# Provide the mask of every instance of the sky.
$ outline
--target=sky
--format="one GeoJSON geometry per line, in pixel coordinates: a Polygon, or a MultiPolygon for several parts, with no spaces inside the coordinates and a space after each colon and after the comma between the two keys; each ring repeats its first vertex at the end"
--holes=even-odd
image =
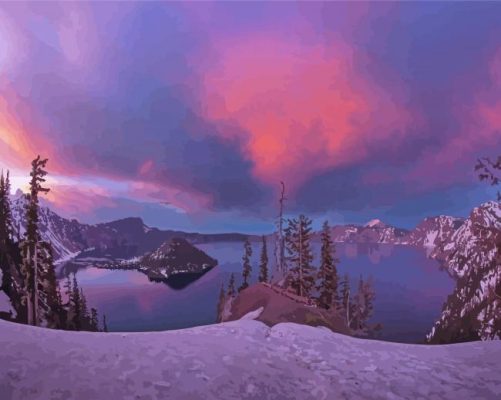
{"type": "Polygon", "coordinates": [[[412,227],[425,217],[442,214],[466,216],[473,207],[494,197],[494,190],[479,182],[473,170],[478,157],[499,155],[501,147],[501,2],[362,3],[215,2],[191,3],[34,3],[0,3],[0,168],[10,169],[14,189],[26,188],[31,160],[38,154],[48,158],[50,192],[46,198],[58,214],[91,223],[138,215],[150,226],[206,232],[240,231],[252,233],[271,232],[278,209],[280,181],[286,182],[286,216],[302,213],[314,218],[316,226],[326,218],[332,223],[362,223],[376,217],[396,226],[412,227]]]}

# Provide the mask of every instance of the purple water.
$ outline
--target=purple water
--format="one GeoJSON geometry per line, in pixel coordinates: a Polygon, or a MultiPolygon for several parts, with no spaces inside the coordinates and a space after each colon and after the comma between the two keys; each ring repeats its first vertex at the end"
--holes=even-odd
{"type": "MultiPolygon", "coordinates": [[[[181,290],[176,290],[163,283],[150,282],[144,274],[134,271],[103,270],[91,266],[77,271],[77,278],[84,291],[91,306],[106,314],[109,329],[113,331],[146,331],[176,329],[215,323],[217,299],[221,283],[227,284],[230,274],[234,271],[239,285],[243,244],[234,242],[197,245],[220,262],[218,266],[181,290]]],[[[453,289],[454,283],[446,273],[441,271],[437,262],[427,258],[422,250],[404,246],[340,244],[336,248],[341,261],[337,268],[340,274],[349,274],[352,288],[355,292],[359,276],[373,278],[376,295],[374,315],[371,322],[380,322],[383,326],[381,338],[385,340],[408,342],[421,342],[440,314],[442,304],[453,289]]],[[[256,279],[260,245],[253,244],[253,278],[256,279]]],[[[318,253],[317,245],[314,253],[318,253]]]]}

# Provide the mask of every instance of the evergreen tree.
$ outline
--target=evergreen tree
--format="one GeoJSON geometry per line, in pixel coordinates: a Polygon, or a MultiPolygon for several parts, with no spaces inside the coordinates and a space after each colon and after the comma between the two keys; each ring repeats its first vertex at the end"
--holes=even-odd
{"type": "Polygon", "coordinates": [[[221,322],[223,314],[225,302],[226,300],[226,294],[224,289],[224,285],[222,282],[217,306],[217,322],[221,322]]]}
{"type": "Polygon", "coordinates": [[[235,286],[235,280],[233,272],[230,276],[228,287],[228,292],[227,290],[228,297],[235,297],[236,293],[235,286]]]}
{"type": "Polygon", "coordinates": [[[333,304],[337,304],[339,300],[337,295],[338,287],[338,280],[337,269],[335,264],[340,261],[335,258],[335,246],[331,238],[330,228],[328,222],[325,220],[321,235],[321,263],[318,276],[320,280],[320,284],[318,288],[320,293],[319,298],[319,306],[329,309],[333,304]]]}
{"type": "Polygon", "coordinates": [[[252,269],[251,264],[252,248],[250,242],[248,238],[247,237],[244,243],[244,254],[242,258],[243,264],[243,269],[242,274],[243,280],[242,284],[239,289],[239,291],[246,289],[249,285],[248,281],[250,277],[252,269]]]}
{"type": "Polygon", "coordinates": [[[23,264],[22,271],[24,279],[25,301],[27,309],[27,322],[31,325],[38,325],[40,321],[39,310],[39,289],[40,281],[38,259],[40,236],[38,224],[39,222],[39,193],[46,193],[50,190],[42,186],[45,181],[45,177],[47,173],[45,170],[47,159],[41,159],[39,155],[32,163],[30,186],[30,190],[25,208],[26,214],[26,230],[24,242],[22,245],[23,255],[23,264]]]}
{"type": "Polygon", "coordinates": [[[259,282],[268,282],[268,264],[267,243],[266,238],[263,234],[262,239],[262,245],[260,259],[260,263],[259,270],[260,268],[259,278],[259,282]]]}
{"type": "Polygon", "coordinates": [[[351,309],[352,307],[350,303],[350,288],[349,279],[348,275],[344,275],[344,276],[340,284],[341,294],[342,311],[343,311],[347,325],[349,326],[351,321],[351,309]]]}
{"type": "Polygon", "coordinates": [[[89,312],[87,306],[87,301],[82,288],[80,288],[80,299],[81,305],[80,303],[81,319],[81,329],[84,330],[89,330],[90,328],[90,317],[89,312]]]}
{"type": "Polygon", "coordinates": [[[107,322],[106,320],[106,316],[107,315],[103,314],[103,332],[108,332],[107,322]]]}
{"type": "Polygon", "coordinates": [[[65,319],[61,296],[55,273],[54,265],[53,261],[52,248],[48,242],[39,242],[39,247],[37,264],[39,269],[38,282],[39,282],[40,314],[40,321],[46,326],[52,328],[61,328],[65,319]]]}
{"type": "Polygon", "coordinates": [[[73,282],[72,289],[73,287],[71,298],[71,309],[72,313],[71,322],[73,329],[78,331],[82,329],[82,323],[81,325],[82,317],[82,308],[81,310],[82,302],[80,292],[75,274],[73,274],[73,282]]]}
{"type": "Polygon", "coordinates": [[[67,301],[65,304],[67,307],[70,307],[71,303],[71,299],[73,291],[71,279],[69,274],[66,278],[66,281],[64,285],[65,293],[64,291],[67,301]]]}
{"type": "Polygon", "coordinates": [[[90,330],[96,332],[99,330],[98,314],[96,309],[95,308],[91,308],[90,330]]]}
{"type": "Polygon", "coordinates": [[[298,219],[289,220],[285,238],[288,255],[288,260],[291,265],[289,278],[289,284],[296,292],[300,297],[309,297],[315,282],[314,269],[312,265],[313,256],[310,243],[311,237],[311,229],[312,220],[301,214],[298,219]]]}
{"type": "Polygon", "coordinates": [[[9,172],[7,172],[7,177],[4,178],[3,170],[0,176],[0,268],[2,272],[2,281],[0,289],[2,289],[10,299],[11,295],[12,285],[12,272],[11,270],[13,261],[11,251],[13,242],[12,237],[12,218],[10,201],[9,197],[10,191],[9,172]]]}
{"type": "Polygon", "coordinates": [[[5,252],[8,245],[8,242],[12,241],[13,227],[11,208],[10,199],[9,197],[10,193],[10,183],[9,172],[8,170],[5,178],[4,178],[3,170],[0,176],[0,249],[5,252]]]}
{"type": "Polygon", "coordinates": [[[26,322],[27,316],[25,303],[24,288],[25,283],[20,266],[21,264],[21,253],[18,244],[13,236],[13,224],[10,199],[10,183],[9,170],[4,177],[3,170],[0,176],[0,269],[2,273],[2,280],[0,287],[8,297],[12,306],[16,314],[16,320],[19,322],[26,322]]]}
{"type": "Polygon", "coordinates": [[[371,282],[364,282],[361,275],[360,277],[357,292],[354,299],[353,316],[351,323],[352,329],[359,331],[363,331],[367,329],[367,323],[372,314],[373,308],[373,301],[375,297],[375,294],[373,290],[371,282]]]}

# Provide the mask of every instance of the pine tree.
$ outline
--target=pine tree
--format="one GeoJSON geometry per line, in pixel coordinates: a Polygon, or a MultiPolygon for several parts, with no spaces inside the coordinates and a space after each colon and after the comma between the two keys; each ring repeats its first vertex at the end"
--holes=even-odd
{"type": "Polygon", "coordinates": [[[71,321],[73,329],[78,331],[82,329],[82,323],[81,325],[82,317],[82,312],[81,308],[82,304],[80,293],[77,280],[75,274],[73,274],[73,288],[71,298],[71,304],[72,316],[71,321]]]}
{"type": "Polygon", "coordinates": [[[285,244],[284,229],[283,227],[285,220],[283,216],[284,210],[284,204],[287,199],[285,195],[285,183],[281,180],[281,192],[279,200],[279,213],[277,223],[277,229],[275,243],[275,253],[276,269],[273,275],[277,274],[275,278],[280,279],[286,276],[287,272],[287,266],[285,260],[285,244]]]}
{"type": "Polygon", "coordinates": [[[107,315],[103,314],[103,332],[108,332],[107,322],[106,320],[106,316],[107,315]]]}
{"type": "Polygon", "coordinates": [[[3,170],[0,176],[0,251],[7,251],[8,242],[12,241],[13,227],[12,216],[11,209],[10,198],[9,199],[10,191],[10,183],[9,172],[8,170],[5,179],[4,177],[3,170]]]}
{"type": "Polygon", "coordinates": [[[250,277],[252,269],[251,264],[252,248],[250,242],[248,238],[247,237],[244,243],[244,254],[242,258],[243,264],[243,269],[242,274],[243,280],[242,284],[239,289],[239,291],[246,289],[249,285],[248,281],[250,277]]]}
{"type": "Polygon", "coordinates": [[[363,321],[363,315],[365,307],[365,298],[363,294],[363,287],[364,283],[361,275],[358,284],[358,289],[354,297],[353,312],[352,322],[351,325],[354,330],[361,330],[363,327],[362,323],[363,321]]]}
{"type": "Polygon", "coordinates": [[[217,306],[217,322],[221,322],[223,314],[226,297],[226,294],[224,289],[224,285],[222,282],[217,306]]]}
{"type": "Polygon", "coordinates": [[[359,331],[363,331],[367,329],[367,323],[372,314],[373,310],[373,301],[375,297],[375,294],[373,290],[371,282],[364,282],[361,275],[360,277],[357,292],[354,299],[353,316],[351,325],[352,329],[359,331]]]}
{"type": "Polygon", "coordinates": [[[99,325],[98,318],[98,313],[96,309],[95,308],[91,308],[90,330],[96,332],[99,330],[98,323],[99,325]]]}
{"type": "Polygon", "coordinates": [[[10,299],[13,288],[13,284],[12,279],[13,271],[11,271],[13,262],[11,253],[13,241],[12,238],[12,218],[10,201],[9,197],[10,191],[9,173],[7,170],[7,177],[4,178],[3,170],[0,176],[0,268],[2,272],[2,281],[0,289],[2,289],[10,299]]]}
{"type": "Polygon", "coordinates": [[[345,316],[346,323],[349,327],[351,320],[351,309],[352,307],[350,303],[350,288],[349,279],[348,275],[344,275],[344,276],[340,284],[341,294],[342,310],[345,316]]]}
{"type": "Polygon", "coordinates": [[[315,282],[314,269],[312,265],[313,256],[310,243],[311,237],[311,229],[312,220],[301,214],[298,219],[293,219],[288,221],[288,226],[286,230],[286,244],[288,255],[288,260],[291,266],[289,279],[290,285],[300,297],[309,297],[315,282]]]}
{"type": "Polygon", "coordinates": [[[335,247],[331,237],[330,228],[328,222],[325,220],[321,235],[321,263],[318,275],[320,282],[318,289],[320,293],[319,298],[319,306],[329,309],[333,304],[337,304],[339,300],[337,295],[338,287],[338,278],[336,265],[339,261],[335,257],[335,247]]]}
{"type": "Polygon", "coordinates": [[[47,327],[54,328],[60,328],[64,326],[65,313],[63,309],[61,296],[55,273],[54,265],[53,261],[52,248],[48,242],[39,242],[38,260],[37,263],[39,270],[39,284],[40,288],[39,292],[40,302],[40,310],[42,310],[40,317],[40,322],[43,322],[47,327]]]}
{"type": "Polygon", "coordinates": [[[22,246],[24,258],[22,271],[24,278],[25,299],[27,310],[27,322],[31,325],[38,325],[40,321],[39,312],[39,287],[40,283],[38,259],[40,236],[38,225],[39,221],[39,193],[46,193],[50,190],[42,186],[45,181],[45,177],[47,173],[45,170],[47,159],[41,159],[39,155],[32,163],[30,186],[30,190],[25,208],[26,214],[26,232],[24,242],[22,246]]]}
{"type": "Polygon", "coordinates": [[[68,303],[64,304],[68,307],[70,307],[71,302],[71,298],[73,291],[71,279],[69,274],[66,278],[66,281],[64,285],[65,292],[64,292],[68,303]]]}
{"type": "Polygon", "coordinates": [[[228,292],[227,290],[228,297],[235,297],[236,293],[235,286],[235,280],[233,272],[230,276],[228,287],[228,292]]]}
{"type": "Polygon", "coordinates": [[[260,263],[259,270],[260,268],[259,278],[259,282],[268,282],[268,264],[267,243],[266,238],[263,234],[262,239],[262,245],[260,259],[260,263]]]}
{"type": "Polygon", "coordinates": [[[82,288],[80,288],[80,299],[81,305],[80,303],[81,317],[81,329],[84,330],[89,330],[90,326],[90,317],[89,312],[87,306],[87,300],[85,296],[82,288]]]}

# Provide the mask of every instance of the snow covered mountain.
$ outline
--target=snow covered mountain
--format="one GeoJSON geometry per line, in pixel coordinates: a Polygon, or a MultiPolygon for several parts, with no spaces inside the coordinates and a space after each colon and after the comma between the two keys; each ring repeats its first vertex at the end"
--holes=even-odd
{"type": "Polygon", "coordinates": [[[463,224],[464,219],[447,216],[443,216],[429,217],[424,219],[416,228],[411,231],[405,239],[406,244],[432,249],[438,246],[451,237],[454,232],[463,224]]]}
{"type": "MultiPolygon", "coordinates": [[[[39,222],[41,235],[43,240],[51,243],[53,248],[54,260],[71,258],[79,252],[87,247],[86,239],[83,234],[86,227],[75,220],[69,220],[61,217],[52,211],[47,207],[40,207],[39,222]]],[[[19,191],[11,200],[13,221],[16,236],[23,237],[25,230],[25,210],[26,198],[19,191]]]]}
{"type": "Polygon", "coordinates": [[[431,253],[432,257],[442,258],[449,273],[457,278],[457,287],[446,303],[441,316],[439,320],[428,337],[431,342],[445,342],[476,339],[501,339],[501,203],[494,201],[483,204],[472,211],[470,215],[458,229],[446,239],[431,253]]]}
{"type": "MultiPolygon", "coordinates": [[[[42,240],[50,242],[53,246],[54,260],[61,262],[78,256],[82,258],[86,257],[118,259],[126,259],[140,256],[155,250],[165,242],[176,237],[186,239],[191,243],[202,243],[224,241],[244,241],[247,235],[235,233],[213,234],[205,234],[193,233],[171,230],[162,230],[145,225],[141,218],[132,217],[111,222],[92,225],[81,223],[74,219],[69,220],[58,215],[42,203],[40,210],[40,229],[42,240]]],[[[25,231],[25,204],[27,199],[19,192],[11,198],[13,219],[17,236],[22,237],[25,231]]]]}
{"type": "Polygon", "coordinates": [[[363,226],[355,225],[341,225],[332,227],[332,237],[335,242],[366,243],[401,244],[409,233],[409,231],[391,226],[385,224],[379,220],[373,220],[363,226]]]}
{"type": "Polygon", "coordinates": [[[271,327],[245,317],[238,321],[173,331],[138,333],[101,333],[58,331],[0,321],[0,392],[4,400],[75,399],[92,399],[97,400],[120,399],[230,400],[237,399],[259,400],[364,399],[380,400],[395,399],[439,399],[443,400],[472,399],[494,400],[500,398],[501,342],[480,342],[441,346],[399,344],[353,338],[334,333],[329,330],[291,323],[282,323],[271,327]]]}

